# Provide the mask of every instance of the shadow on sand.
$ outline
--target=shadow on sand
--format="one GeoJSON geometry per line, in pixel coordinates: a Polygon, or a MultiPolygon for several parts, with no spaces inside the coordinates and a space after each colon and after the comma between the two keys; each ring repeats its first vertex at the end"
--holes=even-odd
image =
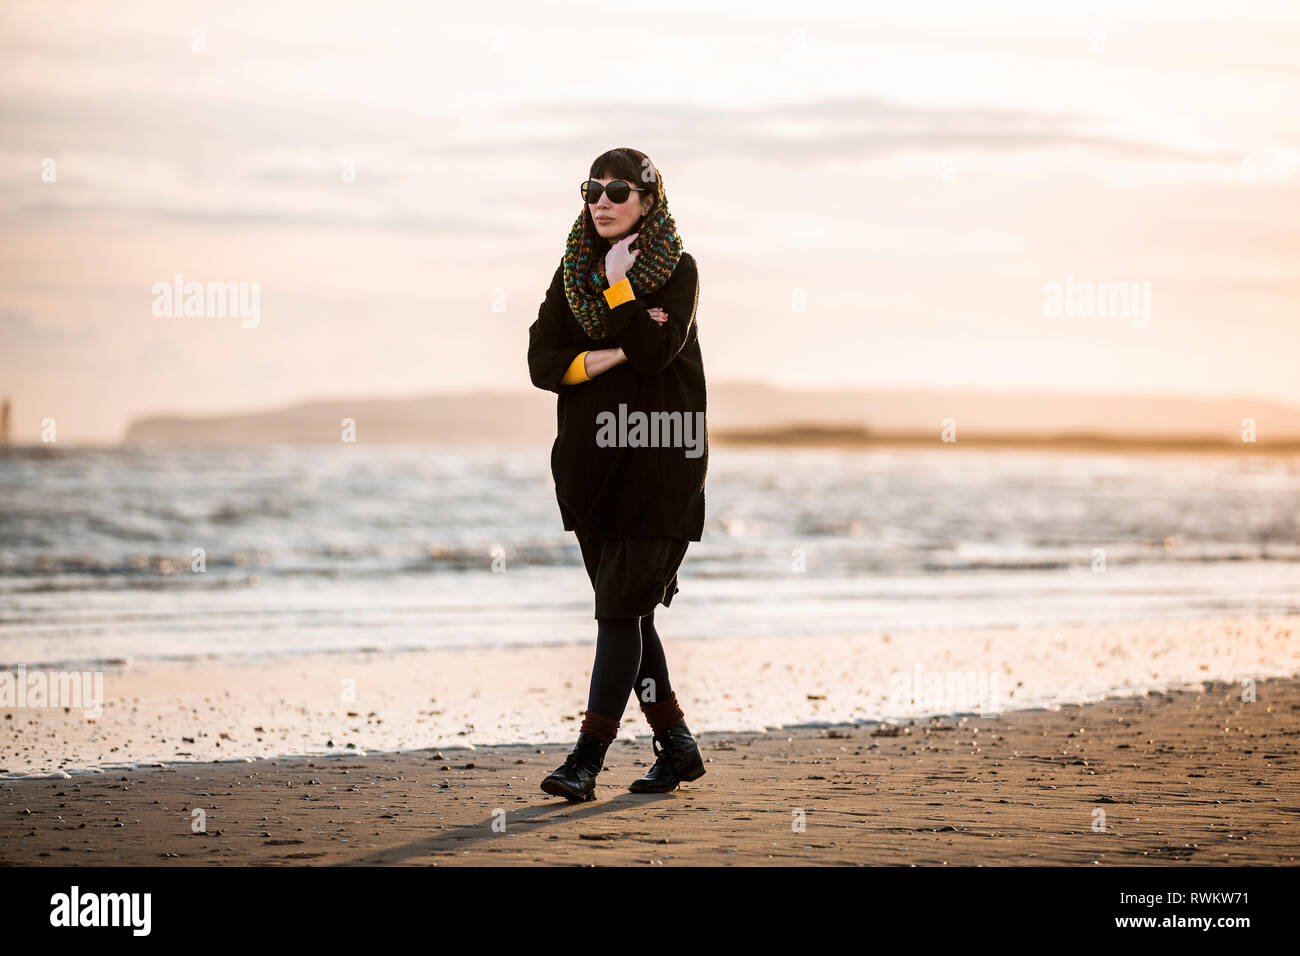
{"type": "MultiPolygon", "coordinates": [[[[646,806],[667,799],[676,799],[678,795],[671,792],[662,794],[644,794],[622,793],[612,798],[585,802],[573,802],[554,797],[546,803],[508,813],[506,819],[508,829],[526,825],[534,835],[561,818],[567,822],[598,821],[606,813],[646,806]]],[[[437,854],[452,854],[492,839],[499,839],[507,834],[492,829],[493,815],[478,823],[464,826],[454,826],[435,832],[425,839],[405,845],[376,850],[361,857],[333,864],[337,866],[391,864],[437,854]]],[[[593,833],[590,839],[618,839],[642,834],[630,832],[620,825],[619,829],[606,835],[593,833]]]]}

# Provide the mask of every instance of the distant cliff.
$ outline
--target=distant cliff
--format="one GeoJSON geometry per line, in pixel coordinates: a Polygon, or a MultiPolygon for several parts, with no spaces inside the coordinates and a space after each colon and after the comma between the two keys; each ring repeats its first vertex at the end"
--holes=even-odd
{"type": "MultiPolygon", "coordinates": [[[[938,436],[943,420],[955,420],[958,439],[991,436],[1009,440],[1062,438],[1105,443],[1113,439],[1174,440],[1185,444],[1207,441],[1241,443],[1242,419],[1254,419],[1259,444],[1300,441],[1300,409],[1251,399],[1209,400],[1163,397],[1034,393],[953,393],[854,390],[796,391],[761,385],[724,383],[710,386],[708,418],[711,441],[726,440],[726,433],[748,432],[744,440],[800,442],[800,432],[823,427],[831,432],[816,439],[850,443],[879,441],[886,436],[938,436]]],[[[230,444],[339,441],[344,418],[356,421],[357,441],[394,443],[508,444],[551,443],[555,428],[555,396],[540,390],[525,392],[481,391],[436,394],[410,399],[325,399],[251,413],[191,416],[150,416],[131,423],[123,443],[230,444]]]]}
{"type": "Polygon", "coordinates": [[[344,419],[355,420],[358,442],[411,443],[525,443],[538,440],[549,428],[553,439],[555,410],[542,394],[473,392],[406,399],[325,399],[252,413],[205,416],[153,416],[131,422],[122,443],[127,444],[150,442],[169,444],[252,444],[278,442],[339,442],[344,419]]]}

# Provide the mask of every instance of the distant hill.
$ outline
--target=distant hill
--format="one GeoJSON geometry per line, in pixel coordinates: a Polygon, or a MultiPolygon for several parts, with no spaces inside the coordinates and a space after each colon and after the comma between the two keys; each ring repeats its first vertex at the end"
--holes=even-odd
{"type": "Polygon", "coordinates": [[[526,443],[539,440],[548,428],[553,439],[555,427],[554,396],[516,392],[505,393],[480,391],[403,399],[325,399],[251,413],[209,416],[153,416],[131,422],[122,443],[154,442],[168,444],[251,444],[275,442],[339,442],[344,418],[355,419],[358,442],[411,443],[526,443]]]}
{"type": "MultiPolygon", "coordinates": [[[[800,440],[797,432],[823,427],[847,441],[878,440],[888,435],[909,440],[938,435],[944,419],[955,419],[959,441],[983,435],[1005,440],[1080,438],[1103,443],[1114,440],[1240,443],[1243,418],[1253,418],[1260,444],[1300,441],[1300,409],[1251,399],[1214,400],[1167,397],[1040,393],[921,392],[848,390],[790,390],[762,384],[722,383],[709,386],[710,440],[726,441],[729,433],[749,432],[733,437],[765,441],[800,440]]],[[[325,399],[251,413],[195,416],[150,416],[131,423],[123,443],[204,444],[251,444],[275,442],[338,442],[344,418],[356,420],[358,442],[479,444],[549,444],[555,433],[555,396],[540,390],[443,393],[408,399],[325,399]]]]}

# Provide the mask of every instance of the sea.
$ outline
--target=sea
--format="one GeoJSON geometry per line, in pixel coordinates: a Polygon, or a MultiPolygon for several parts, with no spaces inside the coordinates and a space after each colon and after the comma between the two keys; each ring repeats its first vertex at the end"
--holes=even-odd
{"type": "MultiPolygon", "coordinates": [[[[0,666],[117,666],[148,660],[244,659],[321,653],[590,642],[595,632],[592,592],[573,533],[562,529],[546,447],[448,447],[342,444],[335,446],[31,448],[0,451],[0,666]]],[[[1143,454],[961,448],[897,449],[758,448],[715,444],[710,450],[704,534],[688,548],[672,607],[659,609],[660,630],[685,639],[897,632],[953,628],[1006,628],[1299,612],[1300,608],[1300,457],[1177,453],[1143,454]]]]}

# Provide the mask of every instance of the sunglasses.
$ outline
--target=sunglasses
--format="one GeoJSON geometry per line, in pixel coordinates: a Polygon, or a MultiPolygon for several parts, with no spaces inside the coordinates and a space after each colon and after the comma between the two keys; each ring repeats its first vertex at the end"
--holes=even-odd
{"type": "Polygon", "coordinates": [[[595,204],[600,200],[602,193],[607,194],[611,202],[619,204],[627,201],[632,191],[640,192],[645,190],[629,186],[626,182],[615,180],[605,185],[593,180],[588,180],[580,185],[580,192],[584,201],[589,204],[595,204]]]}

